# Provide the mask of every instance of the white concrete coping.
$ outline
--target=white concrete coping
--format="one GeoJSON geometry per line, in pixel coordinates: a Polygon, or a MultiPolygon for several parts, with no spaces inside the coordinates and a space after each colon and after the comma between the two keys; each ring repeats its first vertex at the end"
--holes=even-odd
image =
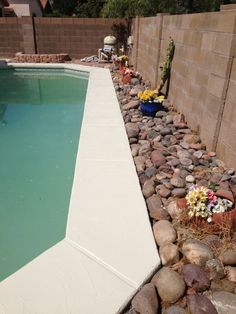
{"type": "Polygon", "coordinates": [[[118,313],[143,282],[159,267],[160,261],[153,236],[146,207],[139,184],[128,141],[110,73],[108,69],[97,68],[70,64],[8,64],[14,67],[54,68],[69,69],[89,73],[89,80],[73,183],[65,239],[46,251],[12,275],[0,283],[0,314],[54,314],[107,314],[118,313]]]}

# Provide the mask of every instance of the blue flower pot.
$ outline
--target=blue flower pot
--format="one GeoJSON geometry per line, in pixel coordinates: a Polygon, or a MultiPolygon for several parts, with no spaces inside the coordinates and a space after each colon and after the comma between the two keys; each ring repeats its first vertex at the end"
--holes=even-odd
{"type": "Polygon", "coordinates": [[[141,101],[140,104],[140,108],[143,114],[143,115],[148,116],[152,116],[153,118],[158,110],[162,110],[163,108],[162,104],[159,102],[145,102],[141,101]]]}

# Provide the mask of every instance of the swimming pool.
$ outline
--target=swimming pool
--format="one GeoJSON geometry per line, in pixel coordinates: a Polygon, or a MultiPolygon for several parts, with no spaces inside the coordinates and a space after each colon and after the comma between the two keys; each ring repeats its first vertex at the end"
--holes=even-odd
{"type": "Polygon", "coordinates": [[[13,69],[0,69],[0,143],[1,147],[0,182],[0,281],[30,261],[44,251],[65,237],[67,218],[81,126],[88,80],[88,75],[70,70],[57,69],[32,69],[17,68],[13,69]]]}
{"type": "MultiPolygon", "coordinates": [[[[60,69],[89,76],[78,150],[75,167],[69,207],[65,237],[61,240],[15,272],[0,282],[0,312],[6,314],[37,314],[53,313],[62,314],[119,313],[146,278],[160,265],[160,261],[139,182],[131,154],[125,129],[109,69],[97,68],[75,64],[31,64],[7,63],[1,67],[19,69],[24,68],[35,68],[60,69]]],[[[1,152],[6,148],[1,147],[1,152]]]]}

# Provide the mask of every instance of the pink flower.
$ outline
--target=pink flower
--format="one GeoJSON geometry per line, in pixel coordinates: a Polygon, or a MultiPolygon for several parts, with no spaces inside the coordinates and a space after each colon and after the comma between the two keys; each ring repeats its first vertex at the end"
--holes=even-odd
{"type": "Polygon", "coordinates": [[[217,198],[212,190],[208,190],[207,192],[207,196],[210,202],[212,203],[216,203],[217,202],[217,198]]]}

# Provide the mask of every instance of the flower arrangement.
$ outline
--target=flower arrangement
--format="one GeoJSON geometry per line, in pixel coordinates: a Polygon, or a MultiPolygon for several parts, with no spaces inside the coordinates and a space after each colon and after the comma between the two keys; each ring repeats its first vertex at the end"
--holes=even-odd
{"type": "Polygon", "coordinates": [[[153,102],[153,101],[157,102],[162,103],[164,99],[164,96],[158,96],[157,91],[155,90],[151,90],[147,89],[142,92],[140,91],[138,94],[138,98],[143,102],[153,102]]]}
{"type": "Polygon", "coordinates": [[[206,187],[202,186],[193,185],[190,189],[186,197],[185,198],[187,202],[188,214],[190,218],[197,217],[205,218],[208,222],[212,222],[212,215],[215,213],[223,213],[231,209],[232,209],[233,203],[229,200],[218,196],[210,189],[206,187]]]}

